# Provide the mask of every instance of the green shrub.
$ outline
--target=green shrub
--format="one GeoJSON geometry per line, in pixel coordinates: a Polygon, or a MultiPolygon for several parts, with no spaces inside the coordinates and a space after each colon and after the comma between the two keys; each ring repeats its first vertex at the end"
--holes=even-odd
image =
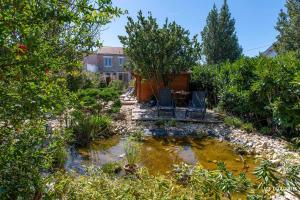
{"type": "Polygon", "coordinates": [[[250,133],[254,131],[254,127],[253,127],[252,123],[243,123],[242,125],[242,129],[246,131],[248,133],[250,133]]]}
{"type": "Polygon", "coordinates": [[[123,81],[119,80],[114,80],[110,82],[109,87],[113,88],[119,91],[123,91],[125,87],[125,85],[123,81]]]}
{"type": "Polygon", "coordinates": [[[239,118],[233,117],[225,117],[224,119],[224,123],[228,126],[232,127],[239,128],[241,127],[243,123],[239,118]]]}
{"type": "Polygon", "coordinates": [[[300,124],[299,90],[300,70],[300,61],[294,53],[282,55],[273,58],[260,57],[250,58],[242,58],[233,63],[228,63],[221,65],[218,77],[218,88],[219,106],[228,113],[238,116],[247,121],[253,122],[258,129],[262,127],[268,127],[275,132],[283,134],[289,137],[300,135],[299,130],[296,126],[300,124]]]}
{"type": "Polygon", "coordinates": [[[134,131],[131,135],[132,139],[139,142],[144,140],[144,131],[142,130],[138,130],[134,131]]]}
{"type": "Polygon", "coordinates": [[[267,127],[261,127],[259,131],[261,132],[259,133],[262,133],[264,135],[269,135],[271,132],[272,131],[271,128],[267,127]]]}
{"type": "Polygon", "coordinates": [[[111,113],[116,113],[120,112],[120,111],[122,104],[120,99],[116,99],[112,105],[111,109],[110,110],[111,113]]]}
{"type": "Polygon", "coordinates": [[[127,164],[131,165],[135,164],[139,161],[140,153],[140,148],[139,144],[138,144],[135,142],[131,140],[127,140],[129,141],[126,141],[126,143],[124,147],[125,155],[126,161],[127,159],[127,164]]]}
{"type": "Polygon", "coordinates": [[[85,115],[85,114],[81,112],[77,112],[75,113],[74,114],[74,118],[72,124],[72,128],[74,136],[74,142],[78,145],[82,146],[86,146],[88,144],[93,140],[98,138],[101,134],[105,136],[109,134],[109,128],[111,124],[111,119],[109,116],[105,115],[98,116],[96,115],[85,115]]]}
{"type": "Polygon", "coordinates": [[[118,173],[122,170],[122,165],[121,167],[120,163],[116,162],[110,162],[108,163],[107,163],[101,166],[101,170],[105,173],[110,175],[114,175],[118,173]]]}
{"type": "Polygon", "coordinates": [[[218,74],[219,70],[218,66],[212,65],[199,65],[194,67],[193,67],[192,71],[191,80],[191,86],[192,90],[196,90],[207,91],[208,95],[207,93],[208,106],[211,107],[215,106],[217,104],[218,96],[218,74]]]}
{"type": "Polygon", "coordinates": [[[120,91],[110,87],[106,87],[108,88],[91,88],[87,89],[79,90],[77,94],[77,102],[75,102],[77,106],[77,109],[87,111],[91,113],[97,114],[101,113],[103,106],[104,105],[108,103],[109,101],[113,101],[113,107],[111,112],[119,112],[119,111],[121,107],[121,101],[119,100],[120,92],[120,91]]]}

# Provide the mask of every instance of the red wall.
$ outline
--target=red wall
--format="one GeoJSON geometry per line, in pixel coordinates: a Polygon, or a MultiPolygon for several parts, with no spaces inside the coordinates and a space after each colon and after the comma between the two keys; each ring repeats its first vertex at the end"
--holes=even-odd
{"type": "MultiPolygon", "coordinates": [[[[138,75],[134,75],[135,79],[136,79],[135,86],[137,97],[138,102],[145,102],[149,101],[154,94],[155,92],[157,95],[157,92],[160,88],[163,88],[163,84],[161,83],[160,83],[157,91],[157,85],[154,80],[142,80],[140,76],[138,75]]],[[[170,85],[170,89],[178,91],[179,90],[189,91],[190,74],[188,73],[182,73],[180,74],[175,76],[175,77],[170,85]]]]}

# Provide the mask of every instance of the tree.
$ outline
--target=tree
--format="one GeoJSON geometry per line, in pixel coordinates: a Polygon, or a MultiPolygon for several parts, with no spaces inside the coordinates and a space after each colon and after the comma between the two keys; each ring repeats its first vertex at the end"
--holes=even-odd
{"type": "Polygon", "coordinates": [[[203,42],[203,53],[205,56],[206,61],[208,64],[212,64],[219,63],[221,59],[220,56],[220,41],[219,18],[219,14],[216,6],[214,3],[213,9],[210,11],[206,21],[206,25],[201,33],[203,42]]]}
{"type": "Polygon", "coordinates": [[[53,160],[52,147],[58,142],[55,138],[45,132],[44,124],[49,116],[58,115],[65,109],[69,101],[69,95],[66,85],[66,74],[75,68],[80,67],[83,55],[99,45],[98,38],[102,26],[108,23],[113,17],[121,14],[121,10],[112,6],[111,0],[86,1],[82,0],[58,1],[54,0],[42,1],[20,1],[2,0],[0,4],[0,92],[1,99],[0,104],[0,199],[27,199],[38,198],[42,187],[42,173],[51,167],[53,160]]]}
{"type": "Polygon", "coordinates": [[[218,64],[228,60],[231,62],[237,59],[241,56],[242,52],[242,48],[239,46],[238,41],[235,30],[235,20],[231,18],[231,16],[228,5],[226,0],[224,0],[224,3],[219,14],[218,10],[215,4],[208,16],[206,21],[206,25],[201,33],[203,42],[203,53],[205,56],[207,64],[218,64]]]}
{"type": "Polygon", "coordinates": [[[128,22],[126,28],[127,36],[119,36],[119,38],[124,47],[126,55],[130,58],[131,66],[133,70],[145,79],[154,80],[158,83],[163,82],[164,86],[168,86],[174,75],[186,70],[195,64],[200,58],[200,46],[195,35],[191,40],[189,31],[186,30],[174,22],[170,23],[166,20],[163,26],[159,27],[155,18],[153,18],[150,12],[148,17],[143,16],[142,12],[140,11],[137,17],[137,21],[135,21],[130,17],[128,17],[128,22]]]}
{"type": "Polygon", "coordinates": [[[285,7],[287,8],[287,12],[284,12],[282,9],[279,14],[277,24],[275,28],[278,32],[277,41],[274,45],[277,52],[280,54],[290,51],[297,51],[299,55],[300,53],[300,1],[298,0],[287,0],[285,7]]]}

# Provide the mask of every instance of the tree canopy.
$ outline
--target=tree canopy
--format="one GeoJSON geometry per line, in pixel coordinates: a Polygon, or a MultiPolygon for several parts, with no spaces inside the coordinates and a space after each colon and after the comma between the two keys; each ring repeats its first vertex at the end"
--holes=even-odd
{"type": "Polygon", "coordinates": [[[172,76],[190,68],[192,66],[200,59],[200,46],[195,36],[190,40],[190,33],[179,25],[174,22],[169,23],[167,19],[162,27],[159,26],[155,18],[150,14],[146,17],[142,15],[144,14],[140,11],[135,22],[133,18],[128,17],[128,22],[126,26],[126,36],[119,36],[120,40],[124,47],[126,55],[130,58],[130,68],[137,73],[146,79],[153,79],[158,82],[162,81],[166,87],[172,79],[172,76]]]}
{"type": "Polygon", "coordinates": [[[278,32],[277,41],[274,46],[276,50],[279,54],[284,53],[290,51],[297,51],[299,56],[300,54],[300,1],[298,0],[287,0],[285,6],[287,10],[287,12],[281,10],[279,14],[277,23],[276,27],[275,27],[278,32]]]}
{"type": "Polygon", "coordinates": [[[53,162],[53,154],[59,150],[58,145],[63,144],[60,136],[47,134],[44,125],[49,116],[58,115],[64,110],[69,102],[69,97],[66,85],[66,74],[70,71],[82,66],[82,57],[100,44],[98,40],[101,27],[109,22],[112,18],[123,13],[119,8],[113,7],[110,0],[99,0],[93,1],[82,0],[58,1],[54,0],[26,1],[20,1],[2,0],[0,4],[0,94],[0,152],[0,199],[32,199],[37,196],[43,183],[41,173],[50,168],[53,162]]]}
{"type": "Polygon", "coordinates": [[[224,3],[219,13],[215,4],[207,17],[206,23],[207,23],[202,32],[201,32],[203,44],[203,53],[206,59],[207,64],[218,64],[228,60],[232,62],[240,57],[242,53],[242,49],[239,45],[238,40],[235,29],[235,20],[231,16],[228,5],[226,0],[224,0],[224,3]]]}

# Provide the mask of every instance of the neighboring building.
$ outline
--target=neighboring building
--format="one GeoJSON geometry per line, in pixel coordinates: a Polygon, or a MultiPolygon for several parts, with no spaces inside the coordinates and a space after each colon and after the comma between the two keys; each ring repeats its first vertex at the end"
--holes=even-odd
{"type": "Polygon", "coordinates": [[[106,82],[110,82],[112,80],[121,80],[128,84],[131,79],[131,76],[129,71],[124,68],[124,66],[127,61],[127,59],[125,55],[124,56],[123,48],[119,47],[103,47],[98,49],[96,53],[92,55],[90,55],[84,58],[84,69],[88,71],[98,73],[104,78],[106,82]]]}
{"type": "Polygon", "coordinates": [[[274,48],[273,45],[269,47],[266,51],[262,52],[262,55],[269,57],[271,57],[272,58],[277,56],[277,53],[274,48]]]}

